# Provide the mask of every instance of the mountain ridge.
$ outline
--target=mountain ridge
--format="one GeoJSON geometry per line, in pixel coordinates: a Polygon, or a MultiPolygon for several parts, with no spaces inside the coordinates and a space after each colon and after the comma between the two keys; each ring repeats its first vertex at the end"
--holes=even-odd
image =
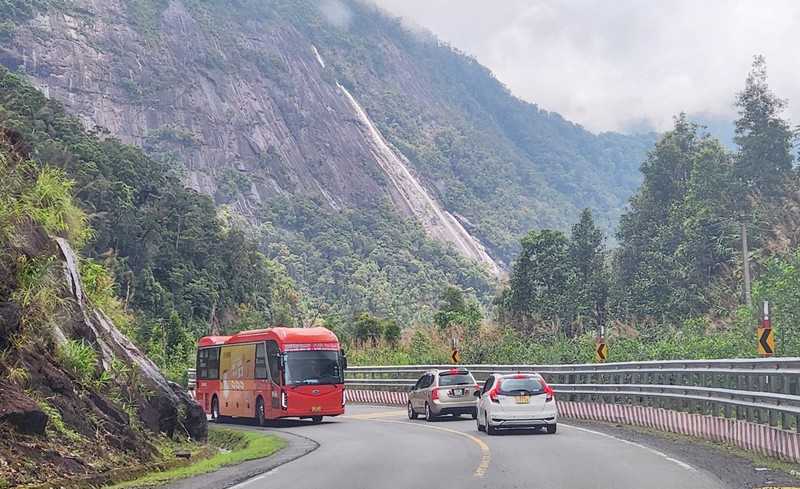
{"type": "MultiPolygon", "coordinates": [[[[354,210],[372,212],[388,197],[399,214],[418,220],[432,237],[454,244],[463,255],[482,260],[491,270],[513,261],[522,236],[532,228],[568,228],[583,207],[592,207],[598,222],[609,234],[641,178],[637,168],[656,136],[595,135],[557,115],[515,98],[483,65],[432,37],[413,34],[369,4],[357,1],[328,2],[342,15],[325,15],[314,2],[231,0],[221,3],[202,0],[77,0],[45,2],[19,22],[11,39],[0,44],[0,63],[23,73],[49,97],[64,102],[87,128],[103,127],[120,140],[144,147],[150,157],[183,178],[184,183],[264,225],[262,210],[280,198],[295,199],[300,208],[304,198],[317,195],[334,211],[354,210]],[[380,161],[369,130],[344,92],[347,91],[401,162],[432,206],[413,207],[401,195],[410,185],[398,184],[380,161]]],[[[293,278],[311,290],[324,272],[308,268],[293,278]]]]}

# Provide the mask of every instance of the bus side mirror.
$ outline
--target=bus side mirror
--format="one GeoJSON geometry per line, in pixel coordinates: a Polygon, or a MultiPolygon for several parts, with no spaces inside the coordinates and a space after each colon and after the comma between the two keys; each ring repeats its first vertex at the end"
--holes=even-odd
{"type": "Polygon", "coordinates": [[[348,364],[347,357],[346,357],[344,349],[342,349],[340,350],[342,369],[344,370],[348,368],[348,364]]]}
{"type": "Polygon", "coordinates": [[[277,366],[279,371],[285,371],[285,359],[283,355],[281,354],[275,354],[278,358],[277,366]]]}

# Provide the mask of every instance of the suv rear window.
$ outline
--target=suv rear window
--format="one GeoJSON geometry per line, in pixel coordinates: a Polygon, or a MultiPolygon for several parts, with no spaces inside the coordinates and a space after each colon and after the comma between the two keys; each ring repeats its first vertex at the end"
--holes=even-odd
{"type": "Polygon", "coordinates": [[[471,374],[467,374],[459,373],[460,374],[441,373],[439,379],[439,386],[466,385],[474,385],[477,383],[474,379],[471,374]]]}
{"type": "Polygon", "coordinates": [[[506,395],[531,395],[540,394],[544,392],[543,386],[539,378],[533,377],[513,378],[502,378],[499,391],[499,394],[506,395]]]}

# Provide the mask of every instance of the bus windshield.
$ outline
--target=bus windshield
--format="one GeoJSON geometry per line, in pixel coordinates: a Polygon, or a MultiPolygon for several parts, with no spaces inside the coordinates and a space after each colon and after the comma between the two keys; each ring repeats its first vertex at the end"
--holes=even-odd
{"type": "Polygon", "coordinates": [[[291,351],[286,353],[285,367],[285,385],[337,384],[343,383],[339,360],[339,351],[315,350],[313,351],[291,351]]]}

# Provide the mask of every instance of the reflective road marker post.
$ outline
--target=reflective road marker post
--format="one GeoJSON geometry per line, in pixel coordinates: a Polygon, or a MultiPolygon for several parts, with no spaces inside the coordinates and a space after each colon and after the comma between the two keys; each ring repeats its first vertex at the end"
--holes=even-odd
{"type": "Polygon", "coordinates": [[[775,347],[774,334],[769,316],[769,304],[767,300],[763,304],[763,313],[761,325],[758,331],[758,335],[757,339],[759,355],[763,357],[770,357],[774,355],[775,347]]]}

